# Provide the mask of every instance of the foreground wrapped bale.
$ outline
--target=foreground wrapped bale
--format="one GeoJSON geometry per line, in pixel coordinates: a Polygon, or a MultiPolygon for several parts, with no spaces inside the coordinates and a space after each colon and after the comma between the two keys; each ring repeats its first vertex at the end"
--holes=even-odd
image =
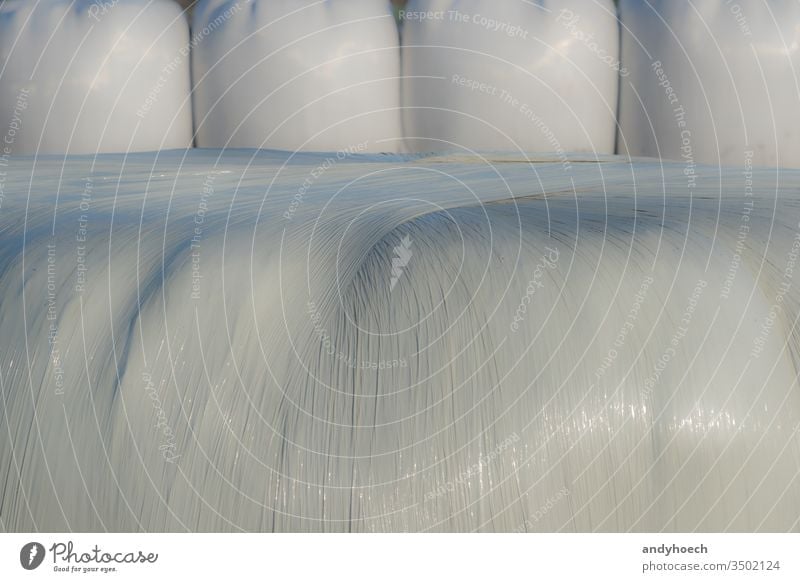
{"type": "Polygon", "coordinates": [[[799,173],[732,170],[688,189],[682,165],[618,161],[553,163],[460,156],[419,158],[194,152],[54,161],[12,160],[0,199],[0,470],[0,524],[5,530],[222,531],[457,531],[798,530],[799,395],[796,383],[798,358],[796,261],[800,250],[799,173]]]}

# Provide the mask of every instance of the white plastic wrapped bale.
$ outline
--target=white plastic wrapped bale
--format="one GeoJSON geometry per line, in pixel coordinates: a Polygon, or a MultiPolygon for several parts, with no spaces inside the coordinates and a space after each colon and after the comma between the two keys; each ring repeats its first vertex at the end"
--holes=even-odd
{"type": "Polygon", "coordinates": [[[530,162],[519,157],[350,157],[336,161],[336,154],[219,153],[197,150],[185,154],[115,156],[54,162],[10,161],[0,213],[0,523],[5,530],[220,531],[798,531],[800,395],[798,386],[800,291],[793,277],[799,252],[800,172],[754,171],[752,199],[740,195],[745,178],[739,170],[699,182],[692,198],[681,164],[570,161],[530,162]]]}
{"type": "Polygon", "coordinates": [[[404,78],[404,123],[410,149],[417,151],[431,151],[460,147],[478,150],[584,152],[614,153],[619,63],[618,54],[618,25],[612,0],[569,0],[549,2],[507,1],[411,0],[401,13],[404,78]]]}
{"type": "Polygon", "coordinates": [[[202,0],[195,8],[193,20],[194,113],[199,147],[249,147],[290,150],[381,152],[399,150],[402,142],[401,116],[399,111],[400,65],[398,33],[389,2],[381,0],[252,0],[202,0]]]}
{"type": "Polygon", "coordinates": [[[694,163],[741,165],[750,164],[800,168],[800,49],[800,3],[788,0],[742,3],[701,0],[690,2],[667,0],[620,0],[620,15],[622,26],[622,60],[630,75],[621,82],[619,143],[620,151],[636,155],[657,156],[694,163]]]}
{"type": "Polygon", "coordinates": [[[0,130],[6,134],[6,144],[13,154],[50,153],[54,154],[141,151],[188,147],[192,141],[188,24],[178,5],[170,0],[118,0],[103,2],[96,0],[6,0],[0,8],[0,130]]]}

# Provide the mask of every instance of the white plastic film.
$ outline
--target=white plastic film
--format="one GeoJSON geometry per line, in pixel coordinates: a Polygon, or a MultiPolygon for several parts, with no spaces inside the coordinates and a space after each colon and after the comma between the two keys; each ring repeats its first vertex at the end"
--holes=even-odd
{"type": "Polygon", "coordinates": [[[189,39],[188,24],[178,5],[170,0],[38,0],[6,0],[0,7],[0,119],[6,155],[145,151],[188,147],[192,142],[189,39]]]}
{"type": "Polygon", "coordinates": [[[609,0],[505,1],[411,0],[401,13],[404,79],[403,88],[404,124],[408,146],[414,151],[438,151],[461,147],[482,150],[614,153],[619,68],[618,25],[614,4],[609,0]]]}
{"type": "Polygon", "coordinates": [[[193,19],[194,113],[198,147],[253,147],[271,149],[329,151],[352,149],[357,152],[395,151],[401,148],[402,134],[400,109],[400,59],[398,33],[389,3],[381,0],[252,0],[202,0],[195,9],[193,19]]]}
{"type": "Polygon", "coordinates": [[[622,27],[622,60],[628,75],[621,78],[618,152],[698,163],[742,166],[749,161],[757,165],[800,168],[800,4],[791,0],[772,0],[760,2],[723,2],[719,0],[676,1],[672,0],[621,0],[619,8],[622,27]]]}
{"type": "Polygon", "coordinates": [[[799,173],[733,170],[688,189],[683,165],[644,161],[526,161],[518,158],[349,156],[194,152],[53,161],[10,160],[0,204],[0,524],[4,530],[219,531],[786,531],[798,528],[799,403],[796,263],[800,248],[799,173]]]}

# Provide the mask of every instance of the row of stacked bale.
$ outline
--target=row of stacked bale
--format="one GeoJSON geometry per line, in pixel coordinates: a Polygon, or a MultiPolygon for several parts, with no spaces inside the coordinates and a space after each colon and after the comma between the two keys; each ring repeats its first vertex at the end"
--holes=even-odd
{"type": "Polygon", "coordinates": [[[13,135],[6,153],[27,154],[145,151],[197,146],[321,151],[358,147],[366,151],[482,150],[617,153],[715,164],[800,166],[800,83],[797,78],[800,4],[774,1],[744,6],[718,0],[679,1],[605,0],[510,1],[412,0],[401,9],[387,0],[202,0],[193,6],[190,25],[183,9],[171,0],[7,0],[0,9],[0,121],[13,135]]]}

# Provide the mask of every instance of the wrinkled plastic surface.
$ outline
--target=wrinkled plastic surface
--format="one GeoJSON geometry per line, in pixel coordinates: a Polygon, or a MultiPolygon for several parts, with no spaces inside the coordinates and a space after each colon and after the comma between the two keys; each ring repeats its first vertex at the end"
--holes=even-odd
{"type": "Polygon", "coordinates": [[[432,151],[462,147],[481,150],[583,152],[613,153],[619,69],[618,28],[614,2],[589,0],[523,2],[517,1],[411,0],[402,16],[405,128],[411,150],[432,151]]]}
{"type": "Polygon", "coordinates": [[[791,0],[742,3],[702,0],[690,2],[669,0],[620,0],[620,12],[622,24],[622,59],[631,74],[621,82],[619,153],[654,156],[697,163],[743,165],[749,160],[757,165],[800,167],[800,4],[791,0]]]}
{"type": "Polygon", "coordinates": [[[104,2],[85,0],[7,0],[0,7],[0,128],[11,154],[50,153],[54,154],[141,151],[188,147],[192,141],[189,40],[188,25],[177,4],[168,0],[120,0],[104,2]]]}
{"type": "Polygon", "coordinates": [[[792,326],[800,313],[800,292],[791,280],[798,249],[800,173],[755,170],[747,233],[742,237],[744,175],[738,170],[700,179],[691,197],[682,164],[620,160],[529,163],[525,157],[348,157],[192,150],[184,153],[54,161],[10,160],[0,206],[0,422],[0,523],[5,530],[382,531],[744,531],[797,529],[800,399],[796,380],[800,341],[792,326]]]}
{"type": "Polygon", "coordinates": [[[255,147],[272,149],[325,151],[350,150],[365,152],[395,151],[400,148],[402,133],[399,108],[400,74],[398,35],[389,2],[378,0],[257,0],[247,3],[230,0],[203,0],[196,6],[193,18],[193,34],[200,38],[193,50],[195,122],[199,147],[255,147]]]}

